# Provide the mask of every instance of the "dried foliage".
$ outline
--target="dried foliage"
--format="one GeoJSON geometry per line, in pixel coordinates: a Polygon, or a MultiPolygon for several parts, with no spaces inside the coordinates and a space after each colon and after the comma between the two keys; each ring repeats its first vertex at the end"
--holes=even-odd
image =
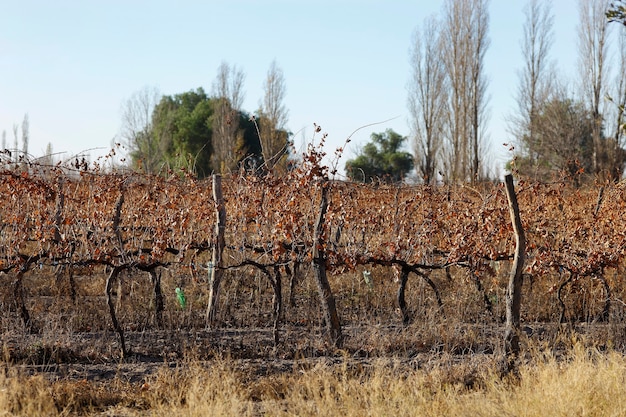
{"type": "MultiPolygon", "coordinates": [[[[27,273],[35,268],[85,268],[107,267],[147,271],[163,268],[185,271],[197,267],[204,253],[210,252],[214,236],[215,211],[209,183],[190,176],[171,175],[167,178],[133,173],[105,174],[97,168],[74,171],[59,166],[44,173],[6,166],[0,173],[0,191],[4,197],[0,202],[0,273],[17,275],[27,273]]],[[[466,269],[484,281],[512,259],[513,237],[503,185],[486,183],[473,188],[468,186],[431,186],[365,185],[330,181],[330,203],[325,219],[322,238],[328,272],[340,274],[375,266],[404,268],[419,275],[453,267],[466,269]]],[[[567,179],[554,184],[520,181],[517,186],[528,246],[526,275],[553,291],[560,291],[562,286],[586,277],[603,281],[609,299],[611,288],[620,283],[607,281],[607,271],[616,271],[623,266],[626,238],[624,212],[626,191],[622,184],[579,188],[568,185],[567,179]]],[[[226,235],[228,253],[223,269],[230,270],[256,267],[265,273],[272,268],[297,269],[298,265],[312,262],[314,224],[319,206],[320,187],[328,177],[328,168],[320,163],[324,155],[323,142],[319,147],[310,147],[297,168],[282,177],[239,174],[225,177],[223,182],[227,216],[226,235]]]]}
{"type": "MultiPolygon", "coordinates": [[[[70,379],[48,388],[43,379],[10,375],[0,382],[0,395],[15,395],[0,405],[13,413],[68,413],[118,409],[131,415],[147,409],[166,414],[192,406],[213,413],[261,414],[278,402],[286,414],[337,407],[336,399],[325,396],[348,383],[341,399],[359,416],[397,374],[385,364],[363,374],[317,368],[300,375],[295,364],[350,356],[357,367],[370,366],[373,358],[411,360],[397,371],[418,384],[410,391],[450,398],[446,387],[454,387],[456,395],[468,389],[478,395],[509,395],[515,389],[498,383],[488,374],[502,345],[505,288],[515,246],[504,187],[500,184],[426,185],[355,184],[329,180],[332,170],[322,163],[324,136],[318,146],[310,146],[295,169],[283,176],[238,174],[222,177],[227,217],[218,330],[206,330],[207,283],[216,219],[211,183],[176,172],[164,177],[132,173],[106,173],[98,166],[75,160],[73,166],[43,167],[9,160],[0,172],[0,268],[0,297],[3,362],[56,371],[73,363],[85,371],[99,363],[112,364],[134,351],[124,366],[226,357],[246,362],[260,358],[264,368],[269,357],[280,371],[257,370],[245,375],[229,370],[164,371],[152,378],[144,371],[139,383],[115,379],[105,388],[88,375],[86,382],[70,379]],[[315,251],[324,253],[347,342],[340,351],[324,343],[318,291],[305,277],[310,273],[315,251]],[[289,301],[281,312],[269,308],[272,297],[282,297],[280,281],[289,277],[289,301]],[[318,225],[322,186],[327,188],[329,202],[319,234],[318,225]],[[219,397],[204,380],[228,381],[219,397]],[[122,341],[121,356],[110,338],[112,326],[122,341]],[[175,288],[183,288],[187,301],[184,307],[175,301],[175,288]],[[280,334],[269,329],[279,318],[284,326],[280,334]],[[407,367],[428,368],[428,373],[411,374],[407,367]],[[439,372],[432,363],[454,363],[439,372]],[[351,384],[373,390],[362,396],[351,384]],[[212,398],[216,401],[206,408],[201,398],[212,398]],[[487,365],[470,365],[472,360],[488,361],[487,365]],[[283,369],[293,369],[297,376],[286,375],[283,369]],[[404,289],[401,303],[397,283],[404,289]]],[[[548,183],[519,180],[516,187],[527,243],[522,310],[525,350],[530,339],[561,356],[570,343],[557,322],[569,321],[577,333],[588,334],[591,346],[624,350],[623,321],[626,304],[622,281],[626,243],[625,185],[610,183],[577,187],[571,177],[548,183]]],[[[396,398],[372,408],[384,414],[393,409],[420,405],[409,400],[414,395],[398,386],[396,398]]],[[[520,374],[528,389],[542,376],[521,365],[520,374]]],[[[445,411],[473,408],[461,394],[459,404],[438,404],[445,411]]],[[[494,415],[517,405],[495,404],[494,415]]],[[[548,372],[560,372],[549,362],[548,372]]]]}

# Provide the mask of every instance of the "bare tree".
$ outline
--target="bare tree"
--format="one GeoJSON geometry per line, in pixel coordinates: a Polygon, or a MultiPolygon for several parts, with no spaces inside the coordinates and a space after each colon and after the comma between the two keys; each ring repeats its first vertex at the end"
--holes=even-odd
{"type": "Polygon", "coordinates": [[[444,5],[445,17],[442,27],[442,47],[447,77],[449,84],[448,117],[446,133],[447,139],[444,162],[449,179],[453,181],[477,180],[480,175],[484,136],[484,125],[487,115],[486,107],[487,103],[486,89],[488,84],[484,71],[484,57],[490,42],[487,35],[489,22],[488,0],[446,0],[444,5]]]}
{"type": "Polygon", "coordinates": [[[274,59],[269,67],[263,87],[264,91],[264,97],[261,104],[260,115],[260,140],[262,147],[262,151],[265,162],[269,169],[277,168],[284,170],[286,166],[286,162],[288,146],[288,135],[285,129],[288,119],[288,111],[284,105],[284,101],[286,94],[286,87],[283,72],[274,59]]]}
{"type": "Polygon", "coordinates": [[[439,23],[435,16],[425,19],[421,29],[414,32],[410,59],[412,74],[408,87],[409,93],[408,101],[414,145],[415,166],[425,183],[432,183],[436,181],[436,172],[440,163],[447,95],[446,86],[446,75],[440,47],[439,23]]]}
{"type": "Polygon", "coordinates": [[[527,5],[524,11],[526,18],[523,30],[523,38],[521,43],[524,65],[518,73],[519,83],[516,95],[517,113],[510,121],[512,131],[529,165],[536,165],[539,154],[537,148],[541,148],[541,144],[536,143],[535,128],[537,113],[548,99],[553,85],[553,68],[549,60],[549,52],[554,40],[553,29],[554,18],[551,2],[535,0],[531,0],[527,5]]]}
{"type": "Polygon", "coordinates": [[[605,109],[606,116],[606,127],[610,134],[610,138],[607,138],[606,149],[606,158],[608,165],[611,169],[610,173],[613,180],[618,180],[622,177],[626,160],[626,155],[624,149],[626,146],[626,115],[625,111],[626,107],[626,30],[622,29],[619,34],[618,50],[618,71],[610,89],[610,97],[611,105],[605,109]]]}
{"type": "Polygon", "coordinates": [[[17,163],[19,159],[18,135],[19,130],[19,126],[16,122],[15,124],[14,122],[13,127],[14,144],[13,149],[14,159],[14,163],[18,164],[17,163]]]}
{"type": "Polygon", "coordinates": [[[475,0],[473,18],[470,25],[469,41],[470,45],[470,58],[471,68],[470,91],[471,100],[470,105],[471,112],[470,119],[471,126],[470,131],[472,159],[470,176],[472,180],[478,180],[481,175],[481,156],[485,155],[486,149],[484,149],[485,124],[487,117],[487,105],[488,101],[487,92],[488,80],[485,73],[484,68],[485,55],[490,43],[488,36],[489,21],[488,4],[488,0],[475,0]]]}
{"type": "Polygon", "coordinates": [[[241,146],[243,135],[239,130],[239,115],[244,99],[243,87],[246,74],[235,66],[230,66],[227,62],[222,62],[218,69],[217,75],[213,85],[213,93],[217,101],[213,122],[212,144],[213,148],[212,157],[212,166],[222,173],[229,171],[235,168],[238,159],[236,153],[237,147],[241,146]]]}
{"type": "Polygon", "coordinates": [[[607,55],[608,41],[607,37],[608,23],[606,13],[610,4],[610,0],[579,0],[579,17],[578,36],[580,80],[583,99],[592,113],[594,122],[593,131],[593,146],[592,169],[595,174],[602,170],[601,160],[603,151],[602,135],[603,111],[602,104],[606,90],[605,81],[607,73],[607,55]]]}
{"type": "Polygon", "coordinates": [[[148,173],[155,173],[159,171],[163,158],[164,149],[162,144],[154,136],[152,129],[152,117],[154,109],[161,99],[162,95],[155,87],[146,86],[132,94],[130,98],[122,104],[122,119],[120,135],[129,149],[134,163],[148,173]]]}
{"type": "Polygon", "coordinates": [[[28,114],[25,114],[22,124],[22,151],[25,158],[28,156],[29,140],[29,118],[28,114]]]}
{"type": "Polygon", "coordinates": [[[40,164],[44,166],[45,167],[49,167],[53,166],[55,162],[54,159],[53,150],[53,146],[51,142],[48,142],[45,152],[44,156],[40,157],[39,160],[40,164]]]}
{"type": "Polygon", "coordinates": [[[2,133],[2,139],[1,146],[0,150],[5,150],[7,146],[6,137],[6,130],[3,130],[2,133]]]}
{"type": "Polygon", "coordinates": [[[527,155],[518,155],[515,160],[515,167],[525,175],[531,175],[540,181],[548,181],[553,179],[557,176],[565,175],[571,178],[578,184],[580,183],[580,172],[590,172],[593,162],[593,114],[580,100],[570,97],[563,87],[556,85],[548,100],[540,104],[535,113],[533,123],[533,134],[535,138],[534,150],[536,157],[531,163],[527,155]]]}
{"type": "Polygon", "coordinates": [[[447,77],[449,84],[448,120],[446,122],[446,143],[444,164],[446,174],[449,180],[455,181],[463,179],[462,167],[467,165],[467,144],[466,140],[467,136],[466,116],[467,106],[465,92],[467,88],[466,70],[468,58],[464,50],[464,36],[459,21],[464,13],[461,9],[462,3],[454,0],[447,0],[444,6],[446,13],[444,19],[442,35],[442,46],[447,77]]]}

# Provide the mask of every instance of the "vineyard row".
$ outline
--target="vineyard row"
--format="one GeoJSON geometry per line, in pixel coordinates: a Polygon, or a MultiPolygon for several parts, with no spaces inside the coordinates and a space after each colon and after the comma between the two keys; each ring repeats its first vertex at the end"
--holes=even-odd
{"type": "MultiPolygon", "coordinates": [[[[150,273],[155,285],[156,310],[159,314],[157,269],[161,267],[189,267],[203,263],[212,273],[210,294],[216,298],[222,271],[253,266],[267,276],[277,294],[274,310],[277,330],[280,308],[281,274],[296,271],[299,264],[312,264],[317,277],[321,300],[332,300],[332,291],[322,274],[339,274],[369,265],[393,266],[402,286],[411,272],[427,281],[440,303],[436,285],[429,277],[430,271],[455,266],[468,268],[479,280],[494,273],[498,263],[512,261],[516,243],[503,184],[419,186],[397,185],[364,185],[324,180],[324,174],[311,169],[296,169],[285,177],[234,175],[219,179],[218,184],[176,174],[167,178],[133,173],[108,174],[86,171],[74,175],[58,168],[40,176],[24,170],[6,169],[0,175],[0,273],[12,276],[17,299],[22,292],[22,276],[34,267],[65,268],[107,266],[110,270],[106,294],[121,270],[136,269],[150,273]]],[[[622,268],[626,246],[626,192],[620,183],[579,189],[562,182],[544,184],[521,181],[516,185],[523,228],[526,234],[526,266],[523,272],[538,279],[554,279],[555,291],[584,276],[602,279],[607,268],[622,268]]],[[[215,300],[210,299],[206,317],[210,324],[215,318],[215,300]]],[[[124,340],[110,297],[108,301],[114,325],[124,340]]],[[[22,299],[22,320],[29,322],[28,312],[22,299]]],[[[325,322],[331,324],[339,318],[329,315],[325,322]]]]}

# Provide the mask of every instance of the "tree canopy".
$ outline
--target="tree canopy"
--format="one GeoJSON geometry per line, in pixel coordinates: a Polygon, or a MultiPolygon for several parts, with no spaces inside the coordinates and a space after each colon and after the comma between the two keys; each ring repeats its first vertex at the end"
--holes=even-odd
{"type": "Polygon", "coordinates": [[[351,180],[356,181],[371,182],[378,179],[385,181],[397,182],[402,180],[405,175],[413,169],[413,156],[408,152],[400,151],[407,138],[397,133],[391,129],[387,129],[384,133],[373,133],[371,136],[371,141],[365,145],[359,155],[354,159],[346,161],[345,171],[351,180]]]}
{"type": "MultiPolygon", "coordinates": [[[[518,171],[541,180],[549,180],[551,176],[558,172],[573,176],[580,172],[590,172],[593,166],[594,151],[592,134],[593,128],[593,116],[590,110],[586,109],[582,102],[566,98],[555,98],[546,102],[539,110],[533,122],[533,136],[527,135],[523,137],[527,151],[524,155],[516,156],[515,165],[518,171]]],[[[602,152],[598,157],[604,169],[616,169],[608,166],[610,162],[606,152],[602,152]]],[[[604,143],[610,142],[610,138],[603,138],[604,143]]]]}
{"type": "MultiPolygon", "coordinates": [[[[593,113],[585,107],[582,102],[566,98],[555,98],[546,102],[539,110],[533,124],[533,136],[525,135],[522,140],[528,142],[525,147],[534,151],[517,156],[515,160],[515,167],[525,175],[529,175],[541,180],[547,180],[557,172],[563,172],[569,175],[574,175],[580,172],[591,172],[593,165],[593,113]]],[[[625,154],[623,149],[615,145],[615,139],[602,137],[602,145],[598,157],[600,170],[613,174],[617,178],[621,177],[624,168],[625,154]]]]}
{"type": "Polygon", "coordinates": [[[210,164],[212,131],[211,120],[214,104],[201,87],[195,90],[173,96],[164,96],[155,109],[153,117],[153,124],[155,131],[155,136],[163,146],[165,160],[171,168],[183,168],[195,172],[201,177],[209,175],[213,169],[210,164]]]}
{"type": "MultiPolygon", "coordinates": [[[[134,166],[155,173],[164,168],[193,172],[199,177],[205,177],[214,172],[220,172],[225,168],[233,168],[214,158],[213,134],[216,110],[226,98],[216,98],[208,96],[202,88],[193,90],[172,96],[163,96],[153,110],[150,122],[147,127],[137,133],[134,148],[131,153],[134,166]]],[[[256,127],[248,114],[238,110],[238,119],[229,122],[237,125],[236,140],[230,144],[238,165],[252,156],[254,166],[258,165],[261,158],[261,148],[256,127]]]]}

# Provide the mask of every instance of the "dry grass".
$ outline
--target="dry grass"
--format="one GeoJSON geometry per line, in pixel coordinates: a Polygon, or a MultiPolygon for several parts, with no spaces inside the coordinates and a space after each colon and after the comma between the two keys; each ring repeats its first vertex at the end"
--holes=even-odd
{"type": "Polygon", "coordinates": [[[557,357],[540,349],[527,354],[527,362],[521,366],[519,379],[502,379],[497,376],[495,361],[491,358],[476,361],[468,360],[456,363],[443,357],[435,363],[418,369],[396,360],[377,360],[368,364],[347,360],[337,364],[319,362],[314,365],[302,365],[293,371],[259,376],[236,361],[220,360],[210,363],[191,362],[174,369],[164,367],[142,384],[129,384],[116,379],[106,384],[82,380],[49,382],[41,376],[21,376],[10,370],[0,377],[0,415],[62,415],[243,416],[267,415],[278,416],[345,416],[514,416],[617,416],[626,413],[626,359],[618,352],[601,352],[577,342],[567,351],[557,357]]]}

